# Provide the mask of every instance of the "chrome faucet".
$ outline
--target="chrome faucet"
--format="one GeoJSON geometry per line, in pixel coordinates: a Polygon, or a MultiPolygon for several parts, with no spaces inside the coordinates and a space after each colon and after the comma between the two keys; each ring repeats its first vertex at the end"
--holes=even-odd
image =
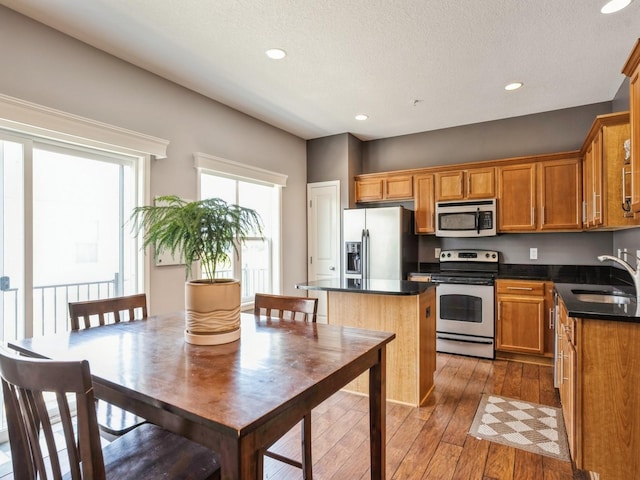
{"type": "Polygon", "coordinates": [[[636,265],[635,270],[631,265],[625,261],[617,257],[610,255],[605,255],[597,256],[598,260],[602,262],[606,260],[610,260],[622,266],[631,276],[633,280],[636,292],[636,300],[640,306],[640,258],[628,252],[621,252],[626,256],[633,256],[636,260],[636,265]]]}

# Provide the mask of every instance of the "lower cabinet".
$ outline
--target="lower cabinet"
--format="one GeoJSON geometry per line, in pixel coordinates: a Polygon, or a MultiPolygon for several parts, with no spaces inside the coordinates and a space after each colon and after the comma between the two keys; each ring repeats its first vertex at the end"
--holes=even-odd
{"type": "Polygon", "coordinates": [[[640,323],[576,318],[568,317],[564,304],[560,301],[560,324],[562,328],[558,358],[560,365],[560,398],[572,456],[577,468],[598,473],[600,479],[619,479],[640,480],[640,323]]]}
{"type": "Polygon", "coordinates": [[[545,307],[545,282],[539,281],[509,280],[496,280],[496,350],[500,351],[530,354],[543,355],[545,351],[545,322],[547,317],[545,307]]]}

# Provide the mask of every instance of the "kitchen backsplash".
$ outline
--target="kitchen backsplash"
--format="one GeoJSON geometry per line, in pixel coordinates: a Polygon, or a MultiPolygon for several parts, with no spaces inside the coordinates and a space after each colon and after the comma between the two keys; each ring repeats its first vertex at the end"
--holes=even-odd
{"type": "Polygon", "coordinates": [[[470,248],[494,250],[501,252],[500,262],[514,264],[567,265],[600,265],[596,257],[603,254],[614,254],[614,245],[624,243],[627,248],[635,254],[635,249],[640,249],[640,227],[630,231],[608,232],[546,233],[524,234],[501,234],[494,237],[476,238],[441,238],[433,236],[421,236],[419,244],[419,261],[425,263],[438,262],[435,253],[435,248],[450,249],[470,248]],[[531,248],[536,249],[537,259],[531,259],[531,248]]]}

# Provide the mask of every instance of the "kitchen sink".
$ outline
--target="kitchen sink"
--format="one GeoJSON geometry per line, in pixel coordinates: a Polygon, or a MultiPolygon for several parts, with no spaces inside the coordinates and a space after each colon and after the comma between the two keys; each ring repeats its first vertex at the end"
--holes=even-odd
{"type": "Polygon", "coordinates": [[[635,301],[635,297],[622,293],[618,293],[595,291],[587,291],[573,290],[576,299],[583,302],[594,303],[623,304],[629,304],[635,301]]]}

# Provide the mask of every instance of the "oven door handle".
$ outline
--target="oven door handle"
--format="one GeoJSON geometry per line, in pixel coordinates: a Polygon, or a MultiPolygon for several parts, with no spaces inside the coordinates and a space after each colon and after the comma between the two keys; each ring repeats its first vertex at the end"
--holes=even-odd
{"type": "Polygon", "coordinates": [[[454,339],[449,337],[437,335],[436,338],[440,340],[444,340],[457,342],[464,343],[480,344],[487,345],[492,345],[493,341],[489,340],[485,341],[474,340],[454,339]]]}

